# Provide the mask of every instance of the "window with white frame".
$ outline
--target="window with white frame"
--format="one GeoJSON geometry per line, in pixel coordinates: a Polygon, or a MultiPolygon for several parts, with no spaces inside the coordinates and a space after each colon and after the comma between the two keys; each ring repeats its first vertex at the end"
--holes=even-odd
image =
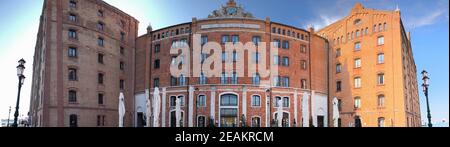
{"type": "Polygon", "coordinates": [[[252,106],[251,104],[251,106],[257,107],[261,106],[261,97],[258,95],[253,95],[251,101],[252,106]]]}

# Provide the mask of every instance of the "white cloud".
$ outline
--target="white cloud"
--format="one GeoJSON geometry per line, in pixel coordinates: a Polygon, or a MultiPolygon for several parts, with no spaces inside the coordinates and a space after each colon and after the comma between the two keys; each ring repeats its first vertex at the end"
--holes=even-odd
{"type": "Polygon", "coordinates": [[[442,16],[445,16],[446,10],[442,9],[436,9],[436,10],[421,17],[415,17],[410,19],[409,23],[409,27],[417,28],[418,27],[422,27],[435,24],[436,23],[440,21],[442,16]]]}
{"type": "Polygon", "coordinates": [[[312,26],[316,29],[314,30],[319,30],[323,28],[324,27],[336,22],[337,21],[343,17],[341,16],[335,16],[322,14],[316,19],[311,21],[306,24],[305,28],[312,26]]]}

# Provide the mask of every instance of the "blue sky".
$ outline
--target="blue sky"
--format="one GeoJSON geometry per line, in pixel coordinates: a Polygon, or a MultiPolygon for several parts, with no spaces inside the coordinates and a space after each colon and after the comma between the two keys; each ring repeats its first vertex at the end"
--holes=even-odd
{"type": "MultiPolygon", "coordinates": [[[[397,5],[401,9],[403,21],[407,31],[411,31],[413,50],[418,72],[424,69],[429,70],[430,78],[430,102],[433,121],[448,120],[449,116],[449,20],[449,0],[443,0],[236,0],[238,4],[242,4],[246,10],[252,13],[258,18],[263,19],[268,16],[274,21],[302,28],[311,25],[319,28],[329,24],[345,16],[349,13],[355,2],[360,2],[367,8],[394,10],[397,5]]],[[[8,118],[8,106],[15,106],[17,94],[17,78],[15,68],[19,59],[23,58],[27,61],[25,74],[27,78],[22,91],[20,106],[21,115],[28,112],[31,87],[32,60],[43,0],[3,0],[0,4],[0,26],[2,30],[0,34],[0,43],[2,47],[0,51],[0,67],[4,71],[0,73],[0,110],[0,118],[8,118]]],[[[104,0],[140,20],[139,34],[143,35],[148,24],[152,25],[155,30],[172,25],[191,21],[193,17],[204,18],[221,5],[225,4],[227,0],[104,0]]],[[[422,92],[420,92],[422,119],[426,119],[425,99],[422,92]]],[[[419,84],[423,83],[420,79],[419,84]]]]}

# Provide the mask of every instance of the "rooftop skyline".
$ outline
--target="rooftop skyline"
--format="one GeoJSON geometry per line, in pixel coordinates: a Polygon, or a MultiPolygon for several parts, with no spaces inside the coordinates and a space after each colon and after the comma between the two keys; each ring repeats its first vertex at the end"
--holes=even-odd
{"type": "MultiPolygon", "coordinates": [[[[264,19],[269,16],[272,21],[303,28],[313,25],[317,30],[334,22],[348,15],[356,2],[360,2],[365,8],[385,10],[394,10],[398,7],[401,11],[403,23],[407,31],[411,31],[412,41],[412,46],[417,67],[417,71],[428,70],[430,78],[430,104],[433,121],[448,120],[449,80],[448,56],[449,46],[448,38],[449,14],[448,0],[415,0],[411,1],[389,0],[306,0],[302,1],[290,0],[236,0],[237,4],[243,6],[246,11],[252,13],[257,19],[264,19]]],[[[12,106],[11,117],[12,119],[17,96],[17,80],[16,71],[17,61],[22,58],[26,59],[25,83],[22,89],[20,105],[20,114],[28,113],[32,76],[32,66],[34,51],[40,16],[42,11],[43,0],[24,0],[20,2],[12,0],[4,0],[0,6],[0,27],[5,28],[0,35],[0,43],[3,47],[0,51],[0,62],[4,72],[0,73],[0,91],[3,96],[0,100],[0,119],[7,119],[9,106],[12,106]]],[[[225,5],[228,0],[196,0],[192,1],[180,0],[126,0],[104,0],[110,4],[116,7],[140,21],[139,30],[139,35],[145,34],[147,26],[151,24],[154,30],[191,21],[194,16],[199,19],[206,18],[214,10],[218,9],[221,5],[225,5]]],[[[426,120],[426,107],[425,98],[422,91],[419,92],[421,103],[422,120],[426,120]]],[[[418,83],[422,84],[420,74],[418,73],[418,83]]]]}

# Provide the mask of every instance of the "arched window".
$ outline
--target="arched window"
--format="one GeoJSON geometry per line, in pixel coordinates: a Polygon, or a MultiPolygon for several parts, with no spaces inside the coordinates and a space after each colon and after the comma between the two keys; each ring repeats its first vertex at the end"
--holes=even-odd
{"type": "Polygon", "coordinates": [[[384,27],[383,25],[384,31],[387,31],[388,28],[387,23],[384,23],[384,27]]]}
{"type": "Polygon", "coordinates": [[[251,126],[254,127],[261,127],[261,121],[260,117],[253,117],[252,119],[251,126]]]}
{"type": "Polygon", "coordinates": [[[226,95],[222,95],[221,100],[221,106],[237,106],[238,104],[237,96],[232,94],[228,94],[226,95]]]}
{"type": "Polygon", "coordinates": [[[69,81],[76,81],[77,79],[77,69],[73,68],[69,68],[68,73],[69,73],[68,77],[69,81]]]}
{"type": "Polygon", "coordinates": [[[385,118],[383,117],[379,117],[378,120],[378,127],[385,127],[385,118]]]}
{"type": "Polygon", "coordinates": [[[205,116],[198,116],[197,121],[197,127],[206,127],[206,120],[205,116]]]}
{"type": "Polygon", "coordinates": [[[383,30],[381,22],[378,27],[379,31],[380,32],[384,31],[383,30]]]}
{"type": "Polygon", "coordinates": [[[278,102],[279,100],[283,100],[282,99],[281,97],[275,97],[274,101],[273,104],[274,102],[274,107],[279,107],[278,102]]]}

